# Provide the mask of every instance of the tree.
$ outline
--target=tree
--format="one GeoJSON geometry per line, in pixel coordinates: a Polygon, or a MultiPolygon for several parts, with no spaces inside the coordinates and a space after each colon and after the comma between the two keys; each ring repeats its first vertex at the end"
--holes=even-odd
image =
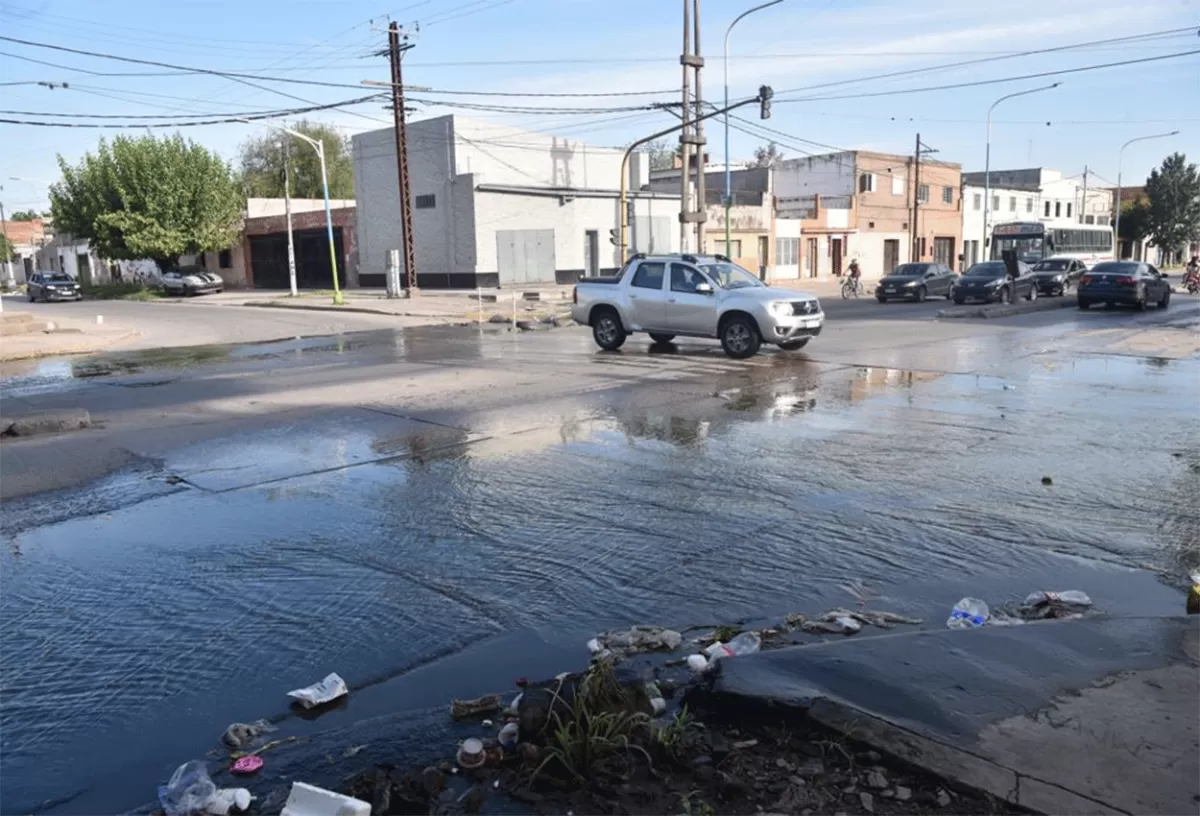
{"type": "Polygon", "coordinates": [[[764,146],[761,146],[755,149],[755,158],[751,165],[756,168],[771,167],[775,167],[784,159],[784,155],[777,144],[773,141],[764,146]]]}
{"type": "Polygon", "coordinates": [[[15,256],[15,248],[11,240],[4,235],[0,233],[0,263],[6,260],[12,260],[15,256]]]}
{"type": "Polygon", "coordinates": [[[17,222],[29,222],[44,217],[44,214],[40,215],[35,210],[19,210],[12,213],[9,220],[17,222]]]}
{"type": "Polygon", "coordinates": [[[1149,204],[1145,196],[1140,196],[1135,200],[1126,201],[1121,203],[1120,239],[1137,245],[1151,235],[1149,223],[1149,204]]]}
{"type": "MultiPolygon", "coordinates": [[[[291,174],[291,195],[298,198],[324,198],[319,157],[312,146],[300,139],[281,132],[272,132],[253,138],[242,144],[240,151],[241,171],[247,194],[252,197],[280,198],[284,197],[284,162],[287,155],[291,174]]],[[[336,199],[354,199],[354,170],[349,141],[331,126],[302,120],[290,128],[321,142],[325,152],[330,197],[336,199]]]]}
{"type": "Polygon", "coordinates": [[[111,144],[101,139],[95,156],[86,153],[78,166],[72,167],[59,155],[63,180],[51,187],[51,210],[57,230],[86,240],[105,258],[113,260],[153,259],[162,270],[174,268],[180,255],[227,249],[238,240],[244,203],[243,191],[231,167],[214,153],[177,135],[160,139],[149,135],[141,137],[117,137],[111,144]]]}
{"type": "Polygon", "coordinates": [[[649,165],[651,170],[668,170],[673,168],[677,156],[681,154],[679,145],[673,145],[665,139],[659,139],[649,143],[642,148],[649,156],[649,165]]]}
{"type": "Polygon", "coordinates": [[[1174,253],[1185,247],[1187,243],[1200,235],[1200,175],[1195,164],[1187,164],[1185,154],[1175,153],[1164,160],[1161,167],[1152,171],[1146,182],[1145,189],[1148,204],[1146,217],[1148,232],[1157,247],[1168,253],[1174,253]]]}

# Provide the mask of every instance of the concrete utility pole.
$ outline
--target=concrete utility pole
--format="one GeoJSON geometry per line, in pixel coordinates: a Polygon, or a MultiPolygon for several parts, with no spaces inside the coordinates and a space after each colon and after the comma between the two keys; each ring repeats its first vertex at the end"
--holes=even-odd
{"type": "Polygon", "coordinates": [[[683,52],[680,58],[682,69],[682,104],[683,126],[680,134],[681,156],[681,175],[680,250],[687,252],[689,225],[695,223],[696,251],[703,252],[703,231],[706,218],[703,127],[700,121],[704,118],[700,76],[704,61],[699,52],[700,24],[699,20],[700,0],[683,0],[683,52]],[[693,159],[696,163],[696,200],[693,207],[691,196],[690,166],[693,159]]]}
{"type": "Polygon", "coordinates": [[[409,43],[401,44],[400,28],[396,22],[391,22],[388,31],[395,135],[396,145],[404,272],[404,290],[408,298],[418,294],[412,219],[412,206],[408,159],[404,91],[401,66],[402,53],[412,47],[409,43]]]}
{"type": "Polygon", "coordinates": [[[696,150],[696,194],[695,211],[698,216],[695,229],[697,254],[706,252],[704,236],[705,223],[707,219],[706,171],[705,150],[703,97],[701,87],[701,69],[704,63],[701,54],[700,0],[694,0],[693,9],[694,42],[693,46],[695,71],[694,82],[694,114],[693,119],[696,150]]]}
{"type": "Polygon", "coordinates": [[[683,124],[679,137],[681,165],[680,175],[681,183],[681,198],[679,219],[680,225],[680,252],[687,252],[688,222],[688,215],[690,211],[690,202],[689,197],[690,187],[691,125],[690,120],[691,110],[689,60],[691,56],[690,0],[683,0],[683,40],[680,61],[682,68],[682,110],[683,124]]]}
{"type": "MultiPolygon", "coordinates": [[[[13,247],[8,238],[7,223],[2,202],[0,202],[0,234],[4,236],[5,250],[3,261],[3,269],[4,271],[2,284],[4,292],[14,288],[15,282],[14,275],[12,270],[9,252],[13,247]]],[[[2,309],[2,302],[0,302],[0,309],[2,309]]]]}
{"type": "Polygon", "coordinates": [[[918,225],[920,201],[921,143],[920,135],[918,132],[916,139],[914,157],[914,187],[913,197],[912,238],[910,252],[910,261],[921,261],[921,254],[919,248],[919,239],[920,233],[918,225]]]}
{"type": "Polygon", "coordinates": [[[1078,215],[1078,223],[1085,224],[1085,216],[1087,205],[1088,181],[1088,177],[1089,171],[1086,164],[1083,174],[1082,199],[1078,215]]]}
{"type": "Polygon", "coordinates": [[[298,296],[292,216],[290,196],[290,139],[283,139],[284,151],[284,186],[285,210],[287,225],[288,249],[288,261],[290,292],[292,297],[298,296]]]}

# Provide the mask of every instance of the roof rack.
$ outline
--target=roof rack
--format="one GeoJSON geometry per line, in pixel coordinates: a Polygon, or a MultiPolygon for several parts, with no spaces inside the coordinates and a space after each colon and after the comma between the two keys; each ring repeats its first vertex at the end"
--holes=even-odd
{"type": "Polygon", "coordinates": [[[714,254],[714,258],[719,261],[726,262],[730,262],[730,258],[724,255],[720,254],[714,254]]]}
{"type": "Polygon", "coordinates": [[[691,263],[697,263],[698,260],[696,256],[691,254],[681,254],[681,258],[685,261],[691,263]]]}

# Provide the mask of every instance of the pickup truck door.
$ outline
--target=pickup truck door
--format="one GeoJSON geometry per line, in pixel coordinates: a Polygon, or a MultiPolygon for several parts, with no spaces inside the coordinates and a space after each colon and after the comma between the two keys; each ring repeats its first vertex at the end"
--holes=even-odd
{"type": "Polygon", "coordinates": [[[706,294],[696,293],[696,286],[701,283],[713,284],[695,267],[682,263],[672,262],[670,266],[669,287],[666,303],[667,326],[673,333],[715,335],[717,327],[716,286],[713,291],[706,294]]]}
{"type": "Polygon", "coordinates": [[[627,294],[629,306],[628,320],[633,324],[632,328],[647,331],[656,331],[666,328],[666,263],[658,261],[642,261],[634,272],[627,294]]]}

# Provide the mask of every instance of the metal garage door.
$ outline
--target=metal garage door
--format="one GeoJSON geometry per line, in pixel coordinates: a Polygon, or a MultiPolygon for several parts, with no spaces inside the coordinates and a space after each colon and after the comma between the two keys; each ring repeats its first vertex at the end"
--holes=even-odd
{"type": "Polygon", "coordinates": [[[496,231],[497,257],[497,268],[500,286],[531,283],[555,283],[555,270],[554,229],[541,229],[537,230],[500,230],[496,231]]]}

